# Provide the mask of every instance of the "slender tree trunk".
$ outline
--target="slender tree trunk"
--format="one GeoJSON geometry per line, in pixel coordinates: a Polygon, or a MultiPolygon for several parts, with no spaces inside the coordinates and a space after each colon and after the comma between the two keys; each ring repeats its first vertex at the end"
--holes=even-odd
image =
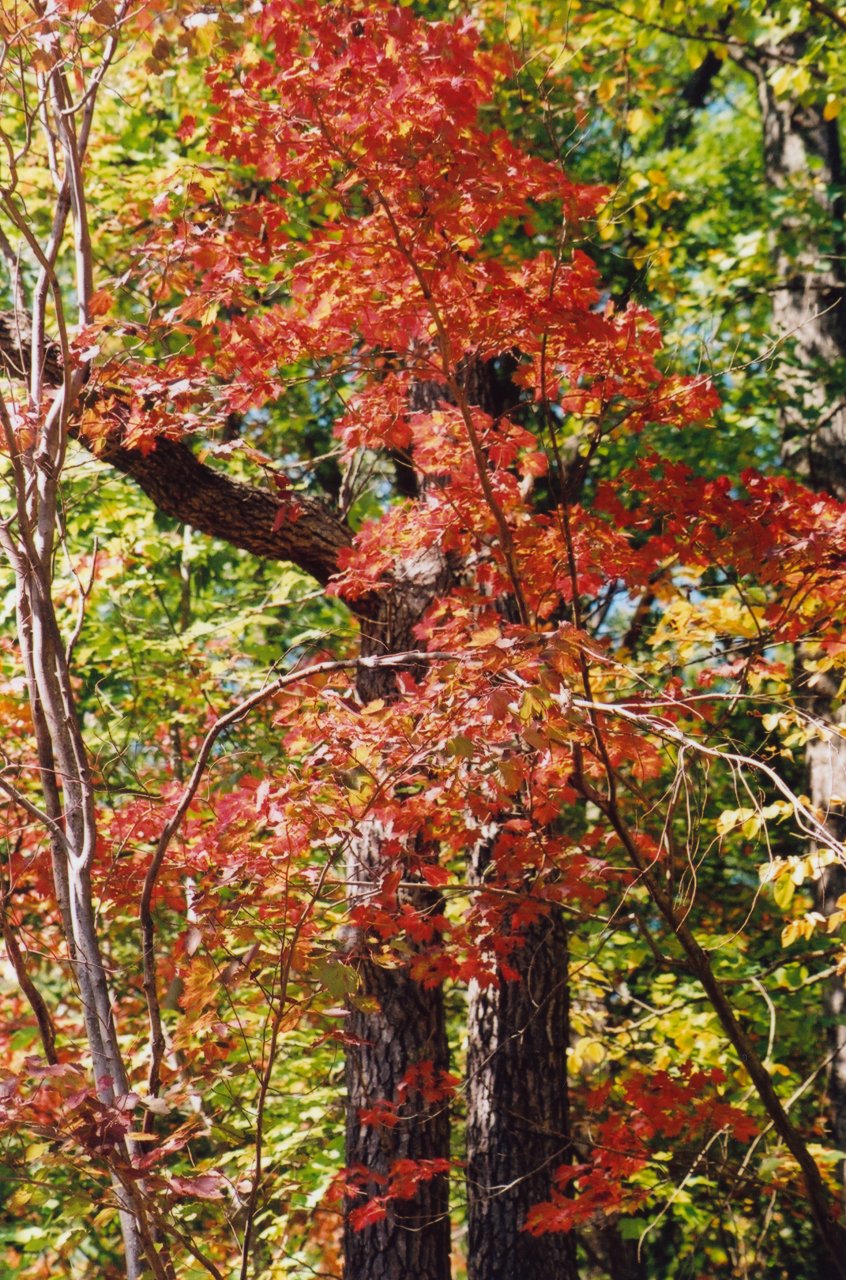
{"type": "MultiPolygon", "coordinates": [[[[569,1039],[568,931],[562,914],[555,910],[525,930],[509,964],[520,977],[482,988],[475,981],[470,985],[467,1094],[468,1280],[553,1280],[576,1280],[574,1235],[557,1233],[534,1236],[523,1230],[528,1209],[549,1197],[554,1169],[570,1160],[567,1054],[569,1039]]],[[[474,855],[473,879],[482,882],[489,850],[482,846],[474,855]]]]}
{"type": "MultiPolygon", "coordinates": [[[[96,833],[92,779],[72,692],[70,675],[50,593],[49,568],[45,570],[23,544],[18,550],[8,544],[9,557],[17,575],[17,614],[18,634],[27,682],[46,813],[52,824],[51,846],[54,887],[63,923],[72,969],[79,992],[96,1094],[100,1101],[109,1106],[129,1088],[112,1015],[111,1000],[98,937],[90,873],[96,833]]],[[[150,1236],[144,1241],[138,1196],[132,1196],[116,1176],[111,1179],[119,1208],[127,1280],[139,1280],[143,1273],[145,1252],[151,1262],[159,1262],[150,1236]]],[[[164,1261],[154,1274],[166,1277],[164,1261]]],[[[131,1153],[124,1148],[124,1161],[131,1153]]]]}
{"type": "MultiPolygon", "coordinates": [[[[745,64],[756,77],[763,130],[763,157],[769,184],[794,198],[809,193],[811,214],[818,222],[818,238],[811,237],[788,216],[773,236],[778,286],[774,297],[773,320],[783,344],[776,370],[782,393],[781,414],[784,458],[812,487],[846,501],[846,275],[844,271],[843,202],[842,198],[843,166],[837,121],[823,118],[824,100],[806,105],[774,94],[763,64],[745,64]]],[[[799,674],[802,701],[819,728],[807,751],[808,791],[837,839],[846,838],[846,739],[843,735],[844,719],[836,681],[825,673],[799,674]]],[[[840,976],[828,983],[824,998],[829,1059],[828,1106],[832,1143],[846,1151],[846,985],[840,976]]],[[[840,865],[826,868],[815,884],[816,909],[828,917],[846,889],[846,873],[840,865]]],[[[785,42],[784,51],[801,57],[804,35],[785,42]]]]}
{"type": "MultiPolygon", "coordinates": [[[[810,674],[804,681],[805,707],[820,727],[807,749],[809,789],[813,804],[823,814],[826,826],[837,840],[846,841],[846,715],[837,698],[840,679],[831,672],[810,674]]],[[[836,975],[829,980],[823,992],[827,1043],[830,1060],[828,1075],[828,1102],[832,1144],[842,1152],[846,1151],[846,986],[842,976],[836,975]]],[[[838,899],[846,893],[846,871],[841,864],[835,863],[824,868],[815,886],[815,908],[827,917],[838,909],[838,899]]],[[[840,1173],[846,1208],[846,1165],[841,1163],[840,1173]]]]}

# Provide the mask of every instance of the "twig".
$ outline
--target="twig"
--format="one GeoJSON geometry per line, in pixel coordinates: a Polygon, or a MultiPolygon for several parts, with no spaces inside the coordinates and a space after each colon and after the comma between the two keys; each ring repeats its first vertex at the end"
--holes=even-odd
{"type": "Polygon", "coordinates": [[[434,661],[454,660],[457,654],[444,652],[406,651],[401,653],[325,661],[283,675],[237,704],[218,719],[208,732],[200,748],[193,770],[171,817],[162,830],[145,877],[139,911],[143,942],[143,985],[147,1002],[151,1044],[151,1059],[149,1075],[149,1094],[156,1097],[160,1083],[160,1067],[165,1048],[165,1043],[156,983],[155,928],[152,910],[153,893],[166,854],[187,813],[200,785],[215,743],[222,733],[244,719],[254,710],[268,702],[287,686],[322,675],[348,670],[387,668],[434,661]]]}
{"type": "Polygon", "coordinates": [[[50,1012],[45,1000],[27,972],[26,964],[16,938],[14,929],[8,917],[8,895],[5,891],[0,897],[0,922],[2,922],[2,935],[8,957],[13,967],[20,986],[35,1015],[46,1060],[49,1065],[55,1065],[58,1061],[56,1050],[56,1031],[50,1012]]]}
{"type": "Polygon", "coordinates": [[[68,851],[68,843],[65,834],[60,825],[45,812],[32,802],[16,787],[0,775],[0,788],[14,803],[22,808],[40,824],[44,826],[64,849],[68,851]]]}

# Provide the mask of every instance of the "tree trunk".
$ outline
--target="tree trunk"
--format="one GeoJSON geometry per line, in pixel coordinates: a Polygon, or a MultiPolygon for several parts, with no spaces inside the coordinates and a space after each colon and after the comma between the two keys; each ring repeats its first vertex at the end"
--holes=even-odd
{"type": "MultiPolygon", "coordinates": [[[[409,1095],[399,1110],[400,1121],[394,1128],[374,1127],[361,1122],[359,1112],[379,1099],[396,1099],[400,1082],[414,1064],[429,1060],[440,1073],[448,1069],[448,1055],[442,989],[425,989],[402,969],[384,968],[363,956],[357,964],[361,983],[348,1016],[346,1071],[347,1099],[346,1146],[348,1168],[360,1167],[385,1176],[397,1159],[436,1159],[449,1157],[449,1116],[445,1103],[427,1104],[416,1094],[409,1095]],[[377,1003],[375,1012],[361,1006],[365,999],[377,1003]]],[[[349,1280],[450,1280],[450,1230],[447,1175],[441,1174],[420,1183],[414,1199],[389,1203],[387,1218],[356,1231],[350,1223],[350,1210],[364,1201],[359,1197],[349,1196],[344,1231],[345,1277],[349,1280]]],[[[364,1179],[363,1190],[368,1197],[381,1194],[385,1187],[371,1177],[364,1179]]]]}
{"type": "MultiPolygon", "coordinates": [[[[411,1200],[390,1200],[386,1217],[358,1230],[351,1224],[351,1211],[385,1190],[383,1180],[397,1160],[449,1160],[450,1124],[446,1102],[427,1103],[419,1094],[406,1092],[398,1109],[399,1121],[394,1127],[374,1126],[362,1121],[361,1112],[379,1100],[401,1101],[400,1087],[410,1068],[421,1062],[430,1062],[438,1074],[448,1070],[449,1060],[442,988],[426,988],[409,976],[407,964],[386,968],[373,959],[359,930],[349,929],[344,944],[358,971],[360,985],[350,1004],[347,1023],[346,1076],[346,1162],[362,1192],[348,1194],[344,1222],[345,1280],[450,1280],[450,1238],[448,1176],[442,1172],[419,1183],[417,1193],[411,1200]]],[[[440,553],[425,553],[395,567],[393,588],[380,599],[372,617],[362,620],[362,655],[397,653],[414,647],[413,627],[434,598],[448,588],[452,574],[440,553]]],[[[365,824],[349,853],[347,902],[351,909],[368,898],[395,864],[382,853],[383,834],[376,821],[365,824]]],[[[361,669],[356,688],[363,702],[396,696],[395,669],[361,669]]],[[[424,884],[419,889],[403,890],[403,898],[421,913],[440,910],[439,894],[424,884]]]]}
{"type": "MultiPolygon", "coordinates": [[[[402,968],[384,968],[369,957],[364,940],[352,932],[346,945],[356,958],[361,986],[349,1011],[346,1071],[347,1093],[347,1162],[384,1176],[398,1159],[449,1159],[449,1114],[445,1102],[428,1103],[418,1095],[404,1098],[399,1110],[400,1123],[392,1128],[375,1128],[361,1122],[360,1111],[378,1099],[397,1100],[399,1087],[408,1068],[426,1060],[440,1073],[448,1068],[448,1050],[442,989],[424,989],[402,968]],[[361,1000],[374,999],[378,1007],[374,1013],[361,1008],[361,1000]]],[[[387,1218],[356,1232],[350,1223],[350,1212],[364,1197],[350,1196],[345,1213],[345,1280],[450,1280],[450,1229],[447,1176],[438,1175],[421,1183],[413,1201],[390,1201],[387,1218]]],[[[375,603],[372,615],[362,619],[361,655],[399,653],[414,647],[414,626],[435,598],[451,588],[461,568],[433,549],[396,564],[391,588],[375,603]]],[[[390,869],[381,854],[380,832],[372,824],[361,832],[350,856],[348,902],[351,907],[368,896],[390,869]]],[[[502,412],[513,392],[506,370],[500,381],[495,367],[473,360],[460,373],[468,399],[492,413],[502,412]]],[[[395,695],[395,671],[384,668],[360,672],[356,688],[363,702],[395,695]]],[[[418,382],[411,389],[410,410],[429,413],[440,406],[446,393],[438,383],[418,382]]],[[[439,911],[439,894],[423,884],[419,889],[404,890],[405,899],[420,912],[439,911]]],[[[397,459],[399,471],[413,496],[421,497],[427,478],[415,474],[413,456],[397,459]]],[[[377,1179],[365,1184],[368,1197],[381,1193],[377,1179]]],[[[519,1099],[520,1079],[511,1080],[512,1099],[519,1099]]]]}
{"type": "MultiPolygon", "coordinates": [[[[846,738],[844,732],[846,709],[837,705],[839,676],[830,671],[811,674],[805,682],[807,710],[820,727],[807,749],[808,782],[812,803],[822,814],[827,828],[838,841],[846,841],[846,738]]],[[[846,986],[841,975],[830,978],[824,990],[824,1005],[828,1053],[830,1060],[828,1075],[828,1102],[832,1144],[842,1152],[846,1152],[846,986]]],[[[827,916],[836,911],[839,897],[846,893],[846,870],[839,862],[824,868],[815,886],[815,909],[827,916]]],[[[846,1190],[846,1164],[840,1163],[841,1182],[846,1190]]]]}
{"type": "MultiPolygon", "coordinates": [[[[839,191],[843,178],[838,122],[823,119],[823,101],[809,106],[776,96],[762,66],[756,70],[763,131],[763,153],[766,178],[773,188],[786,193],[788,211],[773,237],[777,284],[773,305],[774,328],[781,344],[776,367],[781,393],[781,417],[785,459],[813,488],[846,499],[846,394],[843,387],[846,368],[846,278],[843,273],[844,239],[842,229],[843,203],[839,191]],[[806,196],[801,220],[789,212],[791,201],[806,196]],[[809,235],[808,218],[817,223],[809,235]]],[[[801,36],[783,46],[785,52],[798,58],[802,53],[801,36]]]]}
{"type": "MultiPolygon", "coordinates": [[[[774,326],[783,343],[776,372],[782,393],[781,411],[784,458],[812,487],[846,501],[846,277],[844,273],[843,204],[840,192],[843,170],[838,124],[823,117],[824,99],[809,105],[775,95],[764,64],[745,63],[757,80],[763,131],[763,152],[766,177],[774,188],[793,194],[810,193],[812,214],[819,220],[816,238],[788,216],[773,238],[778,283],[773,306],[774,326]]],[[[837,840],[846,837],[846,741],[843,735],[844,711],[838,697],[838,681],[826,673],[799,676],[801,696],[819,731],[807,749],[808,784],[812,800],[837,840]]],[[[841,976],[828,983],[824,997],[829,1058],[828,1103],[831,1142],[846,1151],[846,986],[841,976]]],[[[815,885],[815,908],[827,917],[835,910],[838,897],[846,891],[846,873],[840,864],[826,868],[815,885]]],[[[782,44],[781,51],[800,58],[805,37],[801,33],[782,44]]]]}
{"type": "MultiPolygon", "coordinates": [[[[54,889],[64,928],[72,971],[77,984],[89,1050],[95,1095],[107,1107],[128,1090],[125,1068],[113,1020],[106,970],[100,946],[90,872],[96,841],[96,821],[90,765],[73,696],[71,675],[55,616],[49,559],[46,567],[34,556],[28,556],[25,535],[20,550],[6,539],[7,555],[15,571],[17,630],[28,690],[45,810],[49,820],[54,889]]],[[[144,1238],[141,1201],[113,1171],[111,1181],[118,1206],[125,1254],[124,1261],[127,1280],[140,1280],[147,1260],[158,1277],[165,1277],[165,1262],[159,1258],[148,1232],[144,1238]]],[[[119,1144],[124,1165],[133,1152],[130,1143],[119,1144]]]]}
{"type": "MultiPolygon", "coordinates": [[[[553,1171],[570,1159],[567,1069],[569,1034],[568,938],[566,924],[560,911],[555,910],[521,933],[521,944],[508,960],[519,979],[502,979],[494,986],[470,985],[468,1048],[467,1178],[469,1211],[468,1280],[576,1280],[575,1240],[572,1234],[550,1233],[536,1237],[522,1230],[528,1209],[549,1197],[553,1171]]],[[[489,852],[485,847],[474,854],[473,879],[482,882],[489,852]]]]}

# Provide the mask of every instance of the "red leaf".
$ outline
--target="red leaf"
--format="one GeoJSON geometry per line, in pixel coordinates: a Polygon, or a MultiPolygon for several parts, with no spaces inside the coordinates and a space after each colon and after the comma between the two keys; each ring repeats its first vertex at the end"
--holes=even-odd
{"type": "Polygon", "coordinates": [[[222,1185],[223,1180],[221,1175],[214,1173],[209,1173],[190,1178],[172,1177],[168,1180],[170,1188],[176,1195],[185,1197],[212,1201],[217,1200],[222,1200],[224,1196],[222,1185]]]}
{"type": "Polygon", "coordinates": [[[350,1222],[354,1230],[359,1231],[387,1218],[387,1208],[383,1198],[374,1198],[362,1206],[351,1210],[349,1217],[350,1222]]]}

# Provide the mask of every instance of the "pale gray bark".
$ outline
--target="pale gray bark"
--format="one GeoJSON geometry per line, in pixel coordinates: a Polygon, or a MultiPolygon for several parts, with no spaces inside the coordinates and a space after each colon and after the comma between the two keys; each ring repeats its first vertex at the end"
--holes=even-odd
{"type": "MultiPolygon", "coordinates": [[[[773,297],[774,363],[781,391],[780,409],[785,460],[815,488],[846,499],[846,279],[844,272],[843,200],[840,191],[843,180],[842,155],[837,121],[823,118],[824,99],[810,104],[775,94],[765,66],[747,59],[746,65],[755,73],[762,124],[764,172],[772,187],[785,193],[787,209],[807,198],[802,215],[789,213],[772,232],[776,287],[773,297]]],[[[804,49],[801,36],[784,45],[784,52],[799,59],[804,49]]]]}
{"type": "MultiPolygon", "coordinates": [[[[53,558],[58,532],[58,496],[71,422],[87,372],[70,359],[70,333],[56,267],[67,238],[75,265],[73,285],[79,329],[89,323],[94,283],[83,169],[99,88],[114,55],[128,0],[121,0],[97,57],[75,65],[56,37],[38,66],[16,78],[3,77],[2,90],[12,92],[27,141],[18,153],[19,137],[4,138],[4,184],[0,189],[0,210],[35,270],[35,283],[29,300],[7,236],[2,239],[18,309],[0,327],[0,369],[27,382],[27,433],[18,434],[6,400],[0,395],[0,416],[11,501],[0,522],[0,544],[16,580],[18,636],[29,696],[43,800],[43,821],[50,839],[55,891],[80,1002],[97,1098],[103,1106],[112,1106],[127,1090],[127,1078],[112,1015],[111,999],[97,929],[90,877],[97,839],[93,779],[79,721],[65,644],[58,625],[53,596],[53,558]],[[43,244],[38,242],[18,190],[17,164],[30,162],[29,147],[44,147],[55,188],[52,224],[43,244]],[[46,340],[47,300],[52,301],[58,335],[57,347],[46,340]],[[76,96],[69,89],[68,76],[77,71],[86,90],[76,96]]],[[[171,1280],[167,1263],[153,1241],[137,1188],[120,1172],[132,1155],[127,1143],[117,1141],[111,1163],[112,1183],[120,1214],[127,1280],[138,1280],[146,1270],[160,1280],[171,1280]]]]}
{"type": "MultiPolygon", "coordinates": [[[[804,192],[809,198],[811,226],[788,219],[771,234],[777,276],[773,307],[776,378],[781,392],[781,418],[784,460],[814,488],[846,501],[846,279],[843,254],[842,154],[837,122],[824,120],[824,99],[809,103],[775,95],[764,65],[746,59],[745,65],[755,75],[762,121],[764,170],[769,184],[795,198],[804,192]]],[[[832,675],[802,673],[802,654],[798,654],[799,688],[804,707],[812,722],[807,758],[809,792],[828,829],[839,840],[846,836],[846,742],[843,707],[832,675]]],[[[832,1141],[839,1150],[846,1150],[846,986],[841,976],[828,982],[824,998],[828,1055],[828,1110],[832,1141]]],[[[824,916],[831,915],[846,887],[846,871],[837,863],[826,868],[815,884],[815,906],[824,916]]],[[[805,46],[801,33],[783,45],[784,51],[799,58],[805,46]]]]}

